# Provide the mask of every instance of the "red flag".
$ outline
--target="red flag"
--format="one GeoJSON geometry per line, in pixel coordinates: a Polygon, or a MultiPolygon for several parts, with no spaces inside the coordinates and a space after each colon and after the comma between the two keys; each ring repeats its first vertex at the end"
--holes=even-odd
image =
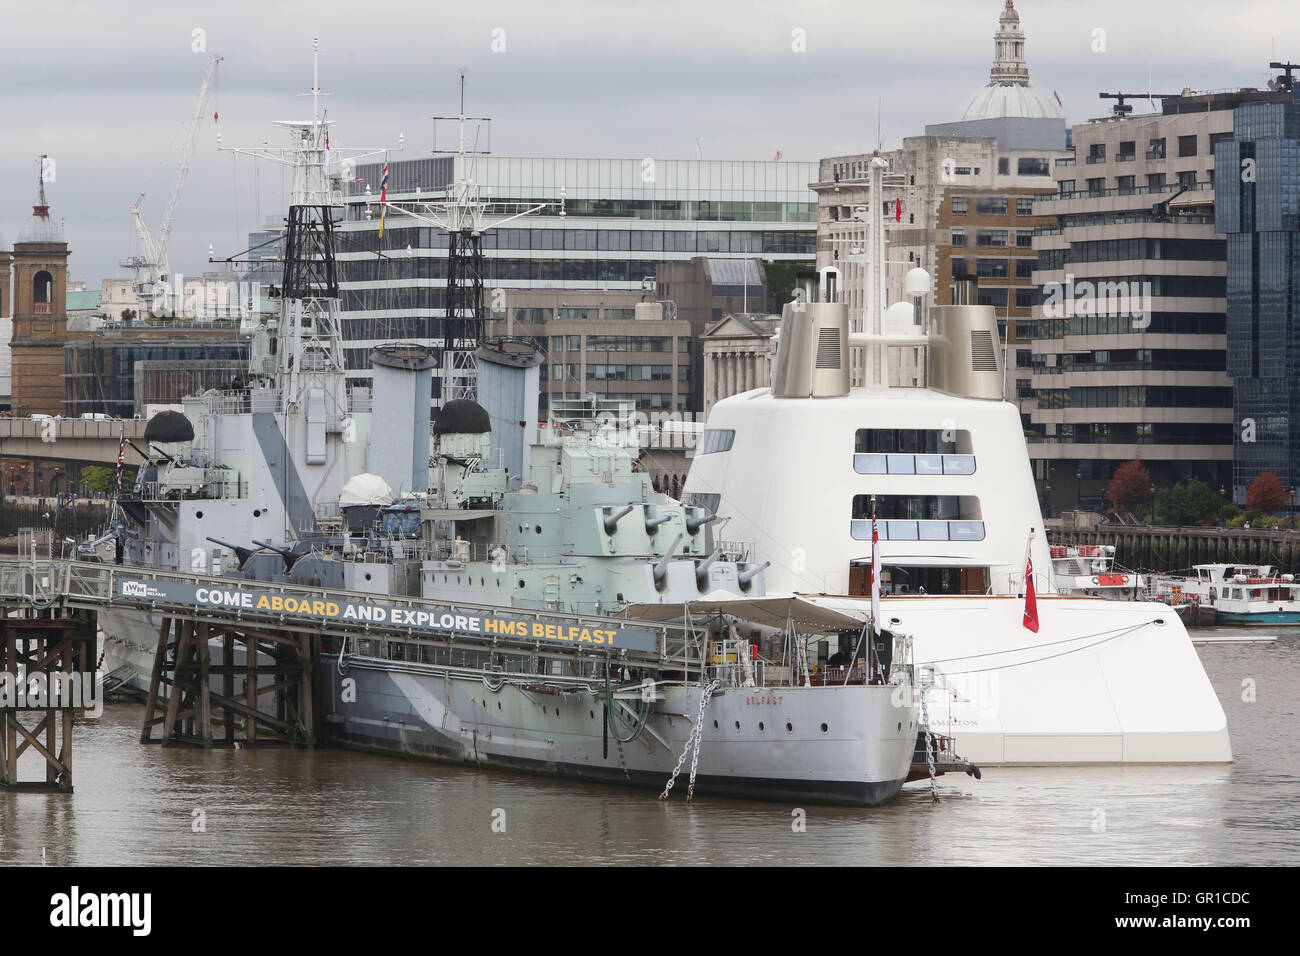
{"type": "Polygon", "coordinates": [[[1025,571],[1025,604],[1022,623],[1024,627],[1035,633],[1039,631],[1039,623],[1033,577],[1032,558],[1027,556],[1025,571]]]}
{"type": "Polygon", "coordinates": [[[871,610],[874,633],[879,636],[881,632],[880,617],[880,586],[881,560],[877,522],[874,503],[873,501],[872,522],[871,585],[871,610]]]}
{"type": "Polygon", "coordinates": [[[896,201],[896,222],[901,223],[901,198],[896,201]]]}

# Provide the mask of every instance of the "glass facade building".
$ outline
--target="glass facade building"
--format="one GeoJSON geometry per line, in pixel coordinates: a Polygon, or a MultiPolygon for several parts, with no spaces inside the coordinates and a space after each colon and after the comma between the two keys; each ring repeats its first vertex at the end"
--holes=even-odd
{"type": "Polygon", "coordinates": [[[1300,480],[1300,322],[1300,285],[1297,281],[1300,246],[1300,103],[1293,100],[1244,103],[1236,108],[1233,138],[1216,143],[1216,166],[1225,172],[1216,180],[1216,229],[1227,236],[1227,370],[1234,383],[1233,484],[1236,500],[1241,501],[1250,482],[1265,471],[1275,471],[1286,487],[1294,489],[1300,480]]]}
{"type": "MultiPolygon", "coordinates": [[[[477,155],[389,162],[389,200],[444,199],[449,185],[465,176],[478,182],[484,200],[519,205],[549,203],[545,210],[483,233],[485,304],[500,319],[511,309],[530,304],[538,290],[596,290],[614,293],[652,290],[658,265],[700,257],[813,263],[815,253],[816,197],[808,185],[816,179],[816,163],[683,160],[525,158],[477,155]]],[[[369,351],[379,343],[401,339],[433,344],[440,338],[446,288],[448,239],[446,232],[389,209],[380,239],[378,197],[382,166],[358,165],[339,232],[339,264],[345,361],[351,377],[362,384],[369,376],[369,351]]],[[[553,337],[534,328],[540,342],[553,337]]]]}

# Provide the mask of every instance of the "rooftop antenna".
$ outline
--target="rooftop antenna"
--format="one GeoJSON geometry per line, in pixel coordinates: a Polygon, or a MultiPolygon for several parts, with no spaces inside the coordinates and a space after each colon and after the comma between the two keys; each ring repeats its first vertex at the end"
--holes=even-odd
{"type": "Polygon", "coordinates": [[[1283,75],[1270,80],[1268,85],[1271,90],[1293,92],[1295,81],[1293,71],[1300,69],[1300,64],[1285,62],[1273,61],[1269,63],[1270,69],[1283,70],[1283,75]]]}
{"type": "MultiPolygon", "coordinates": [[[[1132,105],[1124,101],[1128,100],[1145,98],[1143,94],[1125,93],[1121,92],[1113,93],[1102,92],[1098,94],[1100,99],[1113,99],[1117,102],[1112,108],[1112,114],[1116,117],[1125,117],[1133,112],[1132,105]]],[[[1149,84],[1145,97],[1150,101],[1157,99],[1171,98],[1180,94],[1152,94],[1149,84]]]]}
{"type": "Polygon", "coordinates": [[[697,161],[702,159],[702,146],[700,141],[698,137],[695,140],[695,149],[696,155],[695,157],[697,161]]]}

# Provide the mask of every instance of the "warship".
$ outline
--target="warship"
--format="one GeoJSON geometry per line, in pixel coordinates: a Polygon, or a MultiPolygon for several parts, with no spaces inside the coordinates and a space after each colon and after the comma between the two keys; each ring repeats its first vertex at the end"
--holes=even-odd
{"type": "MultiPolygon", "coordinates": [[[[156,415],[146,428],[147,458],[130,493],[121,496],[115,560],[123,566],[193,572],[217,582],[307,585],[350,608],[400,599],[423,607],[402,617],[437,626],[393,628],[325,643],[332,662],[321,676],[333,740],[353,747],[669,789],[690,756],[690,791],[867,805],[892,798],[910,775],[920,721],[906,635],[764,587],[765,568],[746,549],[716,540],[717,514],[657,492],[638,462],[629,407],[589,401],[558,403],[538,422],[538,353],[525,341],[481,341],[481,301],[449,305],[448,326],[468,315],[450,349],[396,343],[373,350],[371,387],[348,387],[342,357],[334,247],[341,181],[330,174],[325,122],[316,110],[311,121],[280,123],[294,137],[291,149],[249,151],[290,164],[294,185],[286,232],[279,321],[256,329],[247,381],[184,399],[182,412],[156,415]],[[628,610],[669,607],[672,623],[641,624],[628,610]],[[441,373],[439,408],[432,401],[435,369],[441,373]]],[[[143,608],[104,611],[105,670],[131,670],[138,685],[149,680],[161,623],[143,608]]],[[[464,248],[473,248],[486,208],[466,182],[449,187],[464,248]]],[[[422,214],[384,198],[385,213],[422,214]]]]}

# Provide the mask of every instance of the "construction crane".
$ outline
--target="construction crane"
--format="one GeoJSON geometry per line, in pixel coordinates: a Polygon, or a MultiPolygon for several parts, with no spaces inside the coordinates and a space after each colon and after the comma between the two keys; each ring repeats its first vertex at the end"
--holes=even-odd
{"type": "Polygon", "coordinates": [[[215,81],[217,68],[222,59],[221,55],[213,55],[208,64],[201,83],[164,214],[156,242],[139,211],[145,194],[141,194],[130,208],[140,245],[140,254],[121,260],[120,266],[134,270],[136,293],[150,293],[155,283],[166,280],[170,273],[167,250],[181,195],[189,170],[208,96],[215,81]]]}

